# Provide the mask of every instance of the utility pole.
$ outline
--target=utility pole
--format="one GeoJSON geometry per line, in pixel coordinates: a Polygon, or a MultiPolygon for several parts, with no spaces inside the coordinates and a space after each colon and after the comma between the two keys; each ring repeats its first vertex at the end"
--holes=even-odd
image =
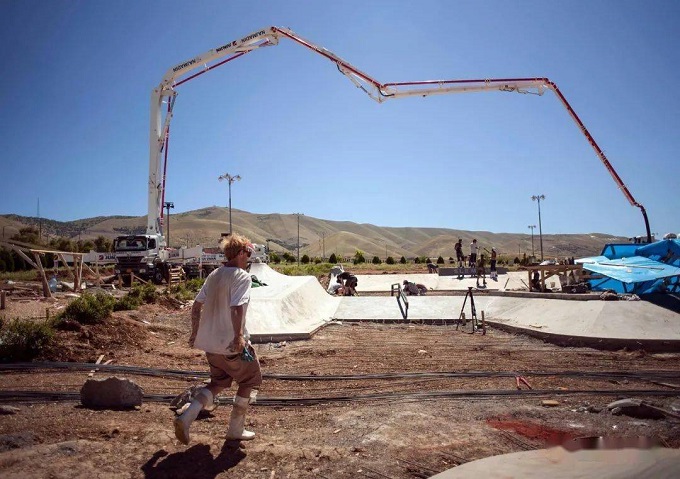
{"type": "Polygon", "coordinates": [[[42,223],[40,213],[40,201],[38,196],[37,201],[37,214],[39,222],[39,236],[38,243],[42,242],[41,241],[42,233],[42,223]]]}
{"type": "Polygon", "coordinates": [[[167,239],[166,243],[167,247],[170,247],[170,208],[174,209],[174,203],[172,202],[164,202],[164,207],[166,208],[167,214],[166,212],[167,226],[167,239]]]}
{"type": "Polygon", "coordinates": [[[242,180],[241,179],[240,175],[233,176],[227,173],[219,176],[218,179],[220,181],[227,180],[229,188],[229,205],[228,203],[229,211],[229,234],[232,235],[232,215],[231,192],[231,185],[236,181],[242,180]]]}
{"type": "Polygon", "coordinates": [[[297,263],[299,267],[300,265],[300,216],[304,214],[300,213],[295,213],[293,214],[297,216],[297,263]]]}
{"type": "Polygon", "coordinates": [[[536,225],[530,225],[527,227],[531,229],[531,235],[532,253],[532,257],[535,257],[534,248],[534,230],[536,227],[536,225]]]}
{"type": "Polygon", "coordinates": [[[542,263],[544,259],[543,252],[542,232],[541,215],[540,205],[541,201],[545,199],[545,195],[541,194],[542,195],[534,195],[531,197],[532,201],[537,201],[538,205],[539,230],[540,247],[541,255],[541,261],[542,263]]]}

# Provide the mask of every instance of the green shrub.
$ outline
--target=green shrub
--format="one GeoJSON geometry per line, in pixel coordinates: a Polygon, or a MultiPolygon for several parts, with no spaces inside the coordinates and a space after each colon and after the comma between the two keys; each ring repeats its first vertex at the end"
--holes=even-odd
{"type": "Polygon", "coordinates": [[[419,257],[417,257],[414,259],[414,263],[416,264],[419,264],[421,261],[419,257]]]}
{"type": "Polygon", "coordinates": [[[437,264],[444,264],[445,262],[444,258],[441,256],[439,256],[437,260],[437,264]]]}
{"type": "Polygon", "coordinates": [[[65,319],[70,319],[78,322],[82,324],[95,324],[103,322],[107,318],[108,318],[113,310],[115,299],[108,295],[103,293],[98,293],[94,295],[85,292],[81,297],[74,300],[66,307],[60,318],[65,319]]]}
{"type": "Polygon", "coordinates": [[[386,264],[390,265],[394,265],[395,263],[395,259],[393,257],[389,256],[388,256],[386,260],[386,264]]]}
{"type": "Polygon", "coordinates": [[[378,256],[374,256],[372,260],[372,264],[381,264],[382,262],[378,256]]]}
{"type": "Polygon", "coordinates": [[[43,349],[50,344],[54,335],[54,329],[51,323],[43,321],[35,321],[20,319],[15,319],[3,325],[0,331],[0,359],[8,361],[26,361],[31,360],[40,354],[43,349]]]}
{"type": "Polygon", "coordinates": [[[269,252],[270,262],[277,264],[279,264],[281,261],[281,257],[275,252],[269,252]]]}
{"type": "Polygon", "coordinates": [[[400,259],[400,263],[402,264],[406,264],[407,262],[406,258],[403,255],[400,259]]]}
{"type": "Polygon", "coordinates": [[[113,307],[113,311],[123,311],[134,310],[138,308],[141,304],[140,298],[133,297],[128,294],[114,301],[113,307]]]}
{"type": "Polygon", "coordinates": [[[301,258],[301,260],[300,260],[302,264],[309,264],[310,262],[310,257],[306,254],[304,254],[301,258]]]}
{"type": "Polygon", "coordinates": [[[322,263],[318,264],[299,265],[282,266],[277,266],[273,269],[283,274],[290,276],[316,276],[316,277],[328,275],[332,266],[334,266],[328,263],[322,263]]]}
{"type": "Polygon", "coordinates": [[[127,295],[138,299],[142,303],[154,303],[158,297],[158,293],[155,286],[151,282],[146,284],[141,285],[135,284],[127,295]]]}
{"type": "Polygon", "coordinates": [[[329,258],[329,263],[334,264],[336,264],[338,262],[337,257],[335,253],[332,253],[329,258]]]}
{"type": "Polygon", "coordinates": [[[183,301],[194,299],[194,298],[205,282],[206,279],[196,278],[186,282],[177,284],[171,286],[167,289],[167,293],[171,296],[183,301]]]}
{"type": "Polygon", "coordinates": [[[366,262],[363,251],[357,250],[355,253],[353,260],[353,264],[359,264],[364,263],[366,262]]]}

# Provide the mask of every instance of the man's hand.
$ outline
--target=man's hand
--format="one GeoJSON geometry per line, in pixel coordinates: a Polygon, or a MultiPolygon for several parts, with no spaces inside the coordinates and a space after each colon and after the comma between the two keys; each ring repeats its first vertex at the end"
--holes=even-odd
{"type": "Polygon", "coordinates": [[[239,335],[234,338],[229,347],[232,351],[239,353],[242,353],[245,348],[246,343],[243,335],[239,335]]]}

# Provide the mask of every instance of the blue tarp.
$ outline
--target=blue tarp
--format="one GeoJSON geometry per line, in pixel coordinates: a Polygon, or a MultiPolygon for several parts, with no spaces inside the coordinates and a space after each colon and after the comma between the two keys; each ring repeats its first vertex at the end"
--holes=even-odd
{"type": "Polygon", "coordinates": [[[665,240],[645,245],[633,244],[609,244],[604,247],[600,256],[579,259],[575,262],[583,264],[584,269],[602,276],[602,279],[590,279],[593,290],[600,290],[611,289],[619,293],[630,293],[643,294],[662,291],[680,292],[680,240],[665,240]]]}

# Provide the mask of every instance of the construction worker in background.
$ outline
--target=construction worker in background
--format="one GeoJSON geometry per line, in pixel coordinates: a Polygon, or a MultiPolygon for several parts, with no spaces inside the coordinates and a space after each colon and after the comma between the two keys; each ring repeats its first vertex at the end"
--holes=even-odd
{"type": "Polygon", "coordinates": [[[344,294],[347,296],[356,296],[358,295],[355,288],[358,284],[358,280],[356,276],[346,271],[344,271],[336,277],[338,281],[344,281],[344,294]]]}
{"type": "Polygon", "coordinates": [[[464,267],[465,257],[462,250],[463,247],[462,243],[462,239],[459,239],[457,243],[456,243],[454,247],[455,249],[457,262],[459,267],[464,267]]]}
{"type": "Polygon", "coordinates": [[[479,248],[478,244],[476,239],[473,239],[472,243],[470,245],[470,252],[471,250],[469,261],[469,266],[474,268],[477,262],[477,255],[479,248]]]}
{"type": "Polygon", "coordinates": [[[403,290],[406,295],[414,295],[412,296],[425,295],[427,292],[427,286],[406,280],[403,280],[403,290]]]}
{"type": "Polygon", "coordinates": [[[236,382],[238,386],[226,436],[227,440],[252,440],[256,434],[244,429],[246,412],[250,403],[254,401],[258,389],[262,382],[260,365],[254,350],[249,342],[246,326],[246,314],[251,292],[251,278],[246,269],[254,248],[248,239],[235,233],[222,239],[219,245],[228,261],[209,275],[197,296],[191,310],[191,334],[188,345],[205,351],[210,371],[210,383],[197,391],[187,409],[174,420],[176,438],[185,445],[190,441],[189,428],[202,409],[213,407],[215,395],[236,382]]]}
{"type": "Polygon", "coordinates": [[[498,281],[498,277],[496,265],[497,261],[497,254],[496,249],[492,247],[490,255],[490,278],[495,281],[498,281]]]}
{"type": "Polygon", "coordinates": [[[477,262],[476,269],[476,287],[478,288],[480,287],[479,282],[480,276],[483,280],[483,287],[486,287],[485,272],[485,256],[482,254],[477,262]]]}

